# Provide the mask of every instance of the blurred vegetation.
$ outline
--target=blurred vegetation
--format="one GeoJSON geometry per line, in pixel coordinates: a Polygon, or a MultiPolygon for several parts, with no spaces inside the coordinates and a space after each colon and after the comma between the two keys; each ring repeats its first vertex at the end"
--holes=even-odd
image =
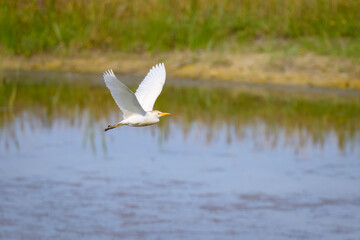
{"type": "Polygon", "coordinates": [[[29,55],[39,52],[52,51],[66,53],[76,50],[99,49],[105,50],[136,51],[179,50],[246,48],[250,46],[257,51],[269,51],[287,49],[294,45],[298,48],[319,53],[358,58],[360,54],[360,0],[352,0],[226,0],[222,1],[208,0],[152,0],[148,1],[106,0],[102,1],[92,0],[0,0],[0,47],[11,53],[29,55]]]}
{"type": "MultiPolygon", "coordinates": [[[[337,141],[340,150],[347,151],[360,143],[360,101],[358,97],[347,99],[342,98],[311,96],[293,97],[279,93],[259,92],[245,92],[238,89],[165,86],[165,90],[155,104],[155,109],[172,113],[171,120],[163,119],[158,126],[161,132],[161,136],[166,140],[172,132],[169,124],[177,124],[183,131],[184,136],[193,131],[199,131],[199,138],[203,137],[207,141],[211,141],[217,137],[219,133],[226,133],[229,143],[248,136],[249,129],[255,142],[259,141],[266,145],[275,146],[285,137],[286,143],[297,149],[312,144],[322,146],[326,139],[333,136],[337,141]]],[[[66,126],[82,129],[85,136],[94,136],[102,133],[107,124],[116,122],[120,120],[120,112],[108,91],[102,85],[90,84],[84,84],[79,81],[71,82],[46,80],[39,82],[35,82],[22,78],[22,82],[10,81],[0,83],[0,139],[10,140],[21,134],[22,126],[30,124],[32,131],[37,127],[50,128],[59,123],[66,126]]]]}

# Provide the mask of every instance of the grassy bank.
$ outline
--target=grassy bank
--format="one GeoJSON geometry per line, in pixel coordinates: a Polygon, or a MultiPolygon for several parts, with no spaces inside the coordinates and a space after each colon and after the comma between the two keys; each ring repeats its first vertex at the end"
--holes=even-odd
{"type": "Polygon", "coordinates": [[[0,63],[0,79],[5,78],[3,70],[18,71],[26,70],[93,73],[97,74],[101,79],[101,73],[107,69],[111,68],[118,74],[136,74],[139,79],[143,78],[151,67],[159,62],[165,62],[169,82],[173,78],[184,78],[208,80],[212,79],[237,82],[246,82],[251,83],[293,85],[340,88],[360,89],[360,64],[349,59],[315,55],[310,53],[302,53],[296,55],[276,52],[270,53],[236,53],[228,51],[177,51],[150,53],[133,53],[97,51],[89,51],[78,53],[72,53],[65,55],[43,54],[35,54],[30,57],[9,55],[2,55],[0,63]]]}
{"type": "Polygon", "coordinates": [[[19,0],[10,1],[0,0],[0,45],[4,52],[26,55],[47,51],[66,54],[75,50],[85,50],[92,49],[124,51],[131,52],[208,49],[227,50],[241,49],[259,52],[279,50],[294,51],[310,51],[322,54],[356,58],[360,59],[360,23],[359,19],[360,1],[356,0],[293,0],[289,1],[277,0],[257,0],[217,1],[213,0],[183,1],[154,0],[150,1],[103,0],[105,1],[87,0],[48,1],[34,0],[25,1],[19,0]]]}

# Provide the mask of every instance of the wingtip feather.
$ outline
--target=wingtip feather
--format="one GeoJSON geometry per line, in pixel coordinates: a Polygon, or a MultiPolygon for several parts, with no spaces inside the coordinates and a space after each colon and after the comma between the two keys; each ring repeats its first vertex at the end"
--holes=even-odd
{"type": "Polygon", "coordinates": [[[103,77],[110,76],[115,76],[112,69],[109,69],[105,71],[104,70],[103,77]]]}

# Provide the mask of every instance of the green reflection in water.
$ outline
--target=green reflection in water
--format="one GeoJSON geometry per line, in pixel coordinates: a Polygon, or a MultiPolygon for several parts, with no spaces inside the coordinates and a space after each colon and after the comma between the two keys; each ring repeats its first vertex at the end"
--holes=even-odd
{"type": "MultiPolygon", "coordinates": [[[[348,146],[355,146],[359,144],[360,108],[360,101],[359,97],[343,99],[345,97],[319,97],[314,94],[305,97],[291,96],[267,91],[247,92],[239,89],[225,88],[207,88],[195,86],[188,87],[172,86],[166,86],[155,106],[156,109],[172,113],[169,119],[159,124],[161,135],[166,141],[170,124],[174,122],[181,126],[185,136],[190,132],[194,123],[206,131],[206,141],[212,141],[220,131],[226,131],[228,143],[232,142],[234,137],[240,139],[244,137],[245,129],[250,127],[252,131],[252,137],[264,139],[269,145],[276,146],[279,140],[280,134],[284,134],[287,144],[301,148],[311,140],[311,144],[322,145],[328,136],[333,133],[337,139],[339,149],[343,151],[348,146]]],[[[15,119],[20,122],[20,130],[24,128],[25,121],[33,127],[51,128],[56,120],[60,120],[70,126],[84,129],[85,139],[84,144],[94,145],[94,134],[97,130],[102,131],[96,123],[106,124],[118,120],[119,111],[106,88],[102,85],[88,84],[73,82],[1,82],[0,87],[0,102],[1,108],[0,129],[1,137],[6,139],[6,144],[13,142],[17,144],[16,136],[19,129],[15,129],[15,119]]],[[[106,142],[102,134],[103,147],[106,148],[106,142]]]]}

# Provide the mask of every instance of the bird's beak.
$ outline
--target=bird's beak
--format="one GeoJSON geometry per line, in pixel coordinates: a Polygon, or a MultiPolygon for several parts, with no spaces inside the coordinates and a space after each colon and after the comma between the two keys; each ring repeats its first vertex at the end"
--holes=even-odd
{"type": "Polygon", "coordinates": [[[166,113],[162,112],[158,114],[162,116],[170,115],[170,113],[166,113]]]}

